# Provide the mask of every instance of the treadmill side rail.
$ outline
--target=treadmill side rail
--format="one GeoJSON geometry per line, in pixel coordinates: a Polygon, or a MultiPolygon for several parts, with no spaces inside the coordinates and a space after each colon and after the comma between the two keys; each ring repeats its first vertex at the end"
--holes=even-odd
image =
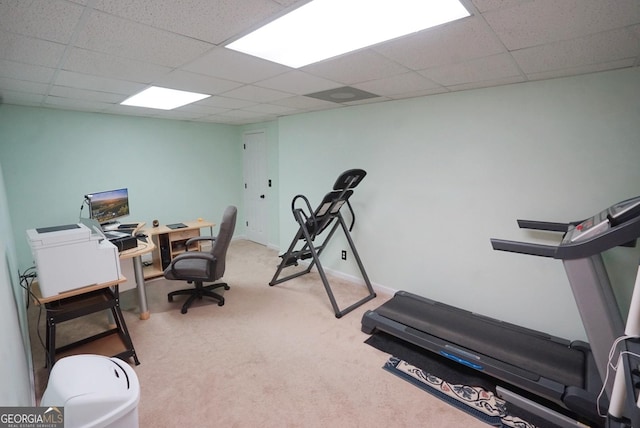
{"type": "Polygon", "coordinates": [[[545,257],[555,258],[557,250],[556,246],[515,241],[496,239],[492,238],[491,241],[493,249],[503,251],[545,257]]]}

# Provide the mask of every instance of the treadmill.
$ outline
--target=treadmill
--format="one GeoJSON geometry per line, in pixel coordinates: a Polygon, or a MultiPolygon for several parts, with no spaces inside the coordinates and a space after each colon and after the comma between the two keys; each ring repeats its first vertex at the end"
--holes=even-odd
{"type": "Polygon", "coordinates": [[[573,418],[604,426],[605,420],[598,412],[598,396],[603,388],[603,380],[608,379],[599,403],[600,412],[606,412],[614,381],[606,376],[610,350],[615,340],[624,335],[625,327],[613,293],[602,255],[604,251],[619,246],[634,246],[640,234],[640,196],[616,204],[583,221],[564,223],[518,220],[519,228],[564,233],[560,245],[551,245],[491,239],[493,249],[497,250],[562,260],[589,342],[567,340],[460,309],[404,291],[397,292],[394,297],[373,311],[367,311],[362,317],[361,330],[368,334],[380,331],[396,337],[494,378],[498,387],[498,394],[507,401],[546,419],[559,426],[577,426],[573,418]]]}

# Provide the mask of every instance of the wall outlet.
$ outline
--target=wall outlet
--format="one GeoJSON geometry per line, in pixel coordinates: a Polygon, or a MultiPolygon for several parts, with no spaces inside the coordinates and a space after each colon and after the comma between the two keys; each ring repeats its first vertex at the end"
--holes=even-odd
{"type": "Polygon", "coordinates": [[[343,260],[347,260],[347,254],[346,250],[342,250],[341,255],[341,259],[343,260]]]}

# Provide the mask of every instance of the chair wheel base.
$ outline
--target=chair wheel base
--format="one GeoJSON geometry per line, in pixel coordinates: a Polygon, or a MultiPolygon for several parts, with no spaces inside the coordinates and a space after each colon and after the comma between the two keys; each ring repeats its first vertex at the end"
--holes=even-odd
{"type": "Polygon", "coordinates": [[[225,301],[223,296],[212,291],[214,289],[224,287],[225,291],[231,288],[225,283],[215,283],[207,286],[203,286],[202,283],[196,282],[196,287],[189,289],[178,290],[168,293],[167,297],[169,302],[173,302],[176,295],[184,295],[189,296],[182,306],[181,313],[186,314],[192,303],[196,300],[203,300],[203,297],[207,297],[215,299],[219,306],[224,306],[225,301]]]}

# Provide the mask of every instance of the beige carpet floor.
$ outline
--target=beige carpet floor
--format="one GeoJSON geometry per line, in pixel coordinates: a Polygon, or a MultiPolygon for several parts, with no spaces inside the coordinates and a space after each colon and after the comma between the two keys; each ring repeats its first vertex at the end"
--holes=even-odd
{"type": "MultiPolygon", "coordinates": [[[[146,282],[151,318],[143,321],[139,319],[135,289],[121,293],[125,318],[141,364],[135,368],[141,387],[138,409],[140,427],[477,427],[487,425],[383,370],[388,355],[363,343],[368,336],[360,331],[360,321],[365,310],[376,308],[391,296],[380,296],[339,319],[335,318],[330,302],[318,275],[314,272],[272,287],[268,285],[280,259],[275,251],[248,241],[232,241],[228,256],[225,279],[232,289],[224,292],[226,303],[221,307],[208,300],[199,301],[184,315],[180,313],[182,297],[171,303],[167,302],[166,293],[184,287],[185,283],[157,279],[146,282]]],[[[48,373],[44,366],[44,352],[35,328],[44,336],[44,316],[38,321],[39,307],[31,305],[29,314],[38,401],[46,385],[48,373]]],[[[64,344],[105,328],[108,322],[105,313],[59,324],[57,344],[64,344]]],[[[364,286],[332,278],[331,283],[340,308],[344,308],[367,294],[364,286]]]]}

